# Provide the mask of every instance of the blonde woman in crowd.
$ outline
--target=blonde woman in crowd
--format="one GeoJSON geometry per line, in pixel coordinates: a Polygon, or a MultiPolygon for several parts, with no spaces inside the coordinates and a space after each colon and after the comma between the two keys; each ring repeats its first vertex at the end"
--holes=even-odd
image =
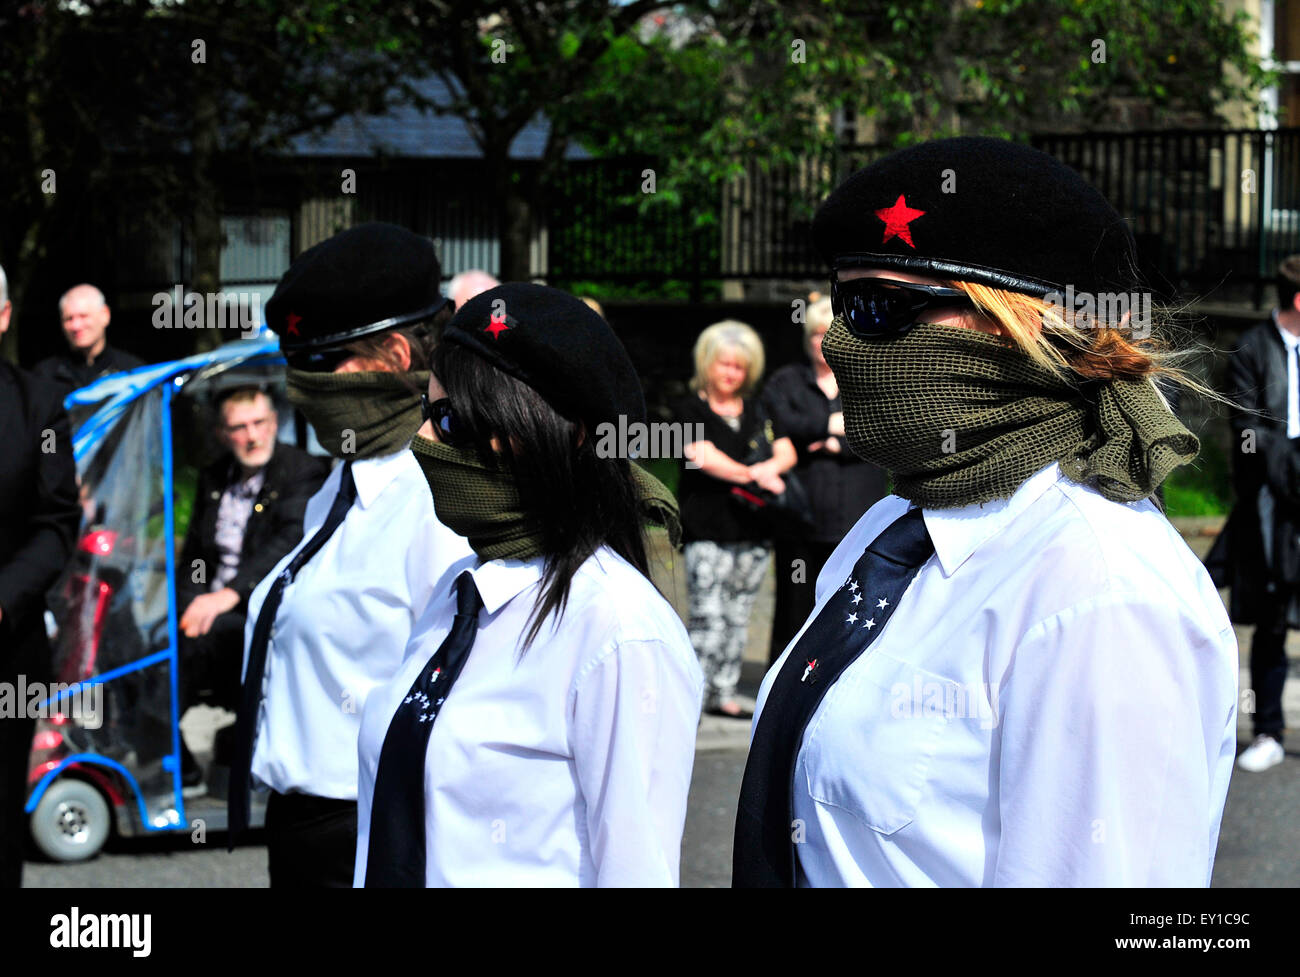
{"type": "Polygon", "coordinates": [[[711,325],[700,334],[694,348],[695,373],[691,393],[676,407],[675,420],[704,435],[688,445],[679,488],[690,604],[688,630],[705,675],[705,712],[744,720],[753,717],[735,698],[751,611],[770,558],[771,529],[763,514],[746,504],[756,489],[778,494],[786,490],[782,475],[798,461],[794,445],[772,421],[754,395],[764,367],[764,346],[755,331],[745,323],[729,320],[711,325]]]}

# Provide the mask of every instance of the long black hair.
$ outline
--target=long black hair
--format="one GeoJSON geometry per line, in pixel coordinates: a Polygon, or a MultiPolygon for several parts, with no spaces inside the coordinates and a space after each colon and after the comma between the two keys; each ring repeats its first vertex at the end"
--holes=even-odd
{"type": "Polygon", "coordinates": [[[650,580],[645,531],[639,505],[640,494],[627,458],[598,458],[595,448],[596,440],[581,421],[564,415],[528,385],[460,345],[439,343],[430,360],[430,368],[445,390],[458,421],[485,465],[503,463],[514,478],[527,527],[540,537],[545,562],[540,588],[524,643],[527,649],[550,614],[563,615],[573,575],[594,552],[606,545],[650,580]],[[489,444],[494,436],[498,439],[499,452],[489,444]]]}

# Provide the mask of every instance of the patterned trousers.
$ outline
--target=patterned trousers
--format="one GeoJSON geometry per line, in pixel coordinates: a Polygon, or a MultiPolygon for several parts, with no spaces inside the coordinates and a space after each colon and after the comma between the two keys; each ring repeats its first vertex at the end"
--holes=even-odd
{"type": "Polygon", "coordinates": [[[685,545],[685,558],[690,602],[688,632],[705,676],[705,709],[716,707],[734,696],[739,679],[750,614],[767,568],[770,551],[769,546],[748,542],[693,541],[685,545]]]}

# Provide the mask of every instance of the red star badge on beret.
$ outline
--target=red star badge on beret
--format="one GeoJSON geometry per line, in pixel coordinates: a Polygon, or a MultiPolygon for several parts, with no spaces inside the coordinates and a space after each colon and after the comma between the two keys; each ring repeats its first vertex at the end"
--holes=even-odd
{"type": "Polygon", "coordinates": [[[905,196],[901,193],[893,206],[875,211],[875,215],[886,224],[881,244],[888,242],[893,237],[897,236],[910,247],[915,248],[911,235],[909,225],[913,221],[927,212],[908,207],[905,202],[905,196]]]}
{"type": "Polygon", "coordinates": [[[301,321],[302,317],[293,313],[286,314],[286,335],[295,336],[299,335],[298,323],[301,321]]]}
{"type": "Polygon", "coordinates": [[[511,327],[506,322],[505,314],[497,315],[495,313],[491,315],[490,325],[483,330],[491,333],[494,339],[499,339],[499,334],[511,327]]]}

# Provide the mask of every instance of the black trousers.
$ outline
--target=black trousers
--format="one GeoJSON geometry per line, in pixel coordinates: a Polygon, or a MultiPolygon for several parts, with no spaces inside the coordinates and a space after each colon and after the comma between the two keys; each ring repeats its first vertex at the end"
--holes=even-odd
{"type": "MultiPolygon", "coordinates": [[[[24,851],[28,834],[27,819],[24,809],[27,799],[27,776],[31,746],[36,724],[35,718],[0,718],[0,888],[18,888],[21,884],[24,851]]],[[[27,703],[19,703],[20,709],[27,703]]]]}
{"type": "Polygon", "coordinates": [[[203,703],[235,711],[239,704],[244,641],[245,615],[242,611],[230,611],[217,616],[208,633],[195,638],[181,637],[179,650],[180,664],[180,714],[193,705],[203,703]]]}
{"type": "Polygon", "coordinates": [[[815,588],[817,577],[838,544],[834,542],[799,540],[777,540],[775,544],[775,600],[769,656],[769,668],[778,658],[815,608],[815,588]]]}
{"type": "Polygon", "coordinates": [[[1251,684],[1255,699],[1255,710],[1253,722],[1255,735],[1267,734],[1282,742],[1284,729],[1282,695],[1288,669],[1285,647],[1287,632],[1286,616],[1288,601],[1283,593],[1270,596],[1261,601],[1261,612],[1251,644],[1250,657],[1251,684]]]}
{"type": "Polygon", "coordinates": [[[357,802],[296,793],[282,794],[272,791],[267,804],[266,819],[270,882],[271,887],[290,888],[351,888],[353,883],[357,836],[357,802]]]}

